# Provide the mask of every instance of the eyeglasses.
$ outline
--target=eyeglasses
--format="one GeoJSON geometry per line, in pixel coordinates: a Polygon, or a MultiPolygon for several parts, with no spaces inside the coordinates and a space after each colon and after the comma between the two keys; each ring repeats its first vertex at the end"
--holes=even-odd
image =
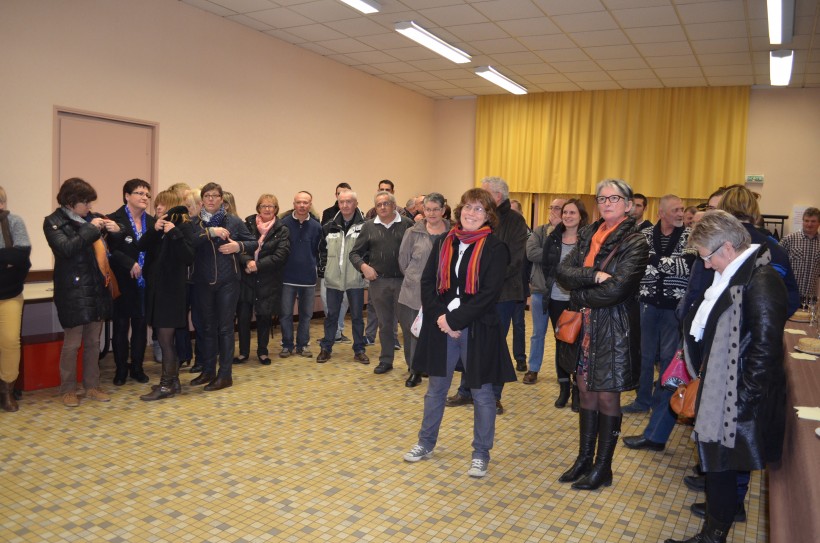
{"type": "Polygon", "coordinates": [[[463,211],[467,211],[475,213],[481,215],[486,214],[486,210],[482,206],[478,205],[474,206],[473,205],[465,204],[462,208],[463,211]]]}
{"type": "Polygon", "coordinates": [[[221,196],[223,195],[210,193],[211,194],[206,194],[202,196],[203,201],[204,200],[208,200],[219,199],[223,197],[221,196]]]}
{"type": "Polygon", "coordinates": [[[608,201],[613,204],[617,203],[621,200],[626,200],[625,196],[615,195],[609,196],[597,196],[595,199],[598,204],[603,204],[608,201]]]}
{"type": "Polygon", "coordinates": [[[442,211],[442,208],[438,207],[436,208],[424,208],[424,212],[433,214],[434,213],[438,213],[442,211]]]}
{"type": "Polygon", "coordinates": [[[391,202],[387,201],[389,202],[384,202],[376,203],[375,206],[377,208],[382,208],[389,207],[393,206],[392,202],[391,202]]]}
{"type": "Polygon", "coordinates": [[[706,263],[711,263],[711,259],[722,247],[723,249],[723,244],[721,244],[721,245],[709,254],[705,256],[700,256],[701,259],[706,263]]]}
{"type": "Polygon", "coordinates": [[[134,191],[130,194],[135,195],[141,197],[145,197],[149,199],[151,198],[151,197],[150,193],[143,191],[134,191]]]}

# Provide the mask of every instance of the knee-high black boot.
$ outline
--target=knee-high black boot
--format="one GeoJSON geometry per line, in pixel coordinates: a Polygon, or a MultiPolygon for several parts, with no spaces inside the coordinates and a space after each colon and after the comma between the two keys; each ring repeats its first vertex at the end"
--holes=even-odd
{"type": "Polygon", "coordinates": [[[712,517],[707,515],[705,523],[700,532],[692,537],[684,540],[666,539],[664,543],[726,543],[728,534],[732,524],[731,522],[727,523],[721,522],[712,517]]]}
{"type": "Polygon", "coordinates": [[[580,396],[576,380],[573,377],[571,384],[571,410],[574,412],[579,412],[580,408],[580,396]]]}
{"type": "Polygon", "coordinates": [[[621,415],[611,416],[599,414],[598,427],[598,446],[596,459],[588,474],[573,484],[572,488],[578,490],[595,490],[603,486],[610,486],[612,482],[612,471],[611,466],[614,453],[621,427],[621,415]]]}
{"type": "Polygon", "coordinates": [[[559,477],[559,482],[572,482],[576,481],[585,475],[592,467],[593,460],[598,432],[598,424],[599,416],[597,411],[581,409],[579,415],[579,453],[572,467],[559,477]]]}

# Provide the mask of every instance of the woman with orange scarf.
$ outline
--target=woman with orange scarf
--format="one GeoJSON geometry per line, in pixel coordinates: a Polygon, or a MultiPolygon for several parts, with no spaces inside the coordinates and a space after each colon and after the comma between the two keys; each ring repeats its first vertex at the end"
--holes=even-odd
{"type": "Polygon", "coordinates": [[[495,433],[496,404],[492,386],[517,380],[505,338],[502,334],[495,307],[500,295],[510,257],[507,247],[491,232],[498,222],[495,200],[488,191],[476,188],[465,192],[455,210],[456,223],[453,229],[437,238],[421,279],[421,294],[423,321],[412,364],[412,371],[429,374],[429,385],[424,400],[424,412],[418,443],[403,457],[406,462],[414,462],[431,457],[436,444],[448,393],[456,364],[460,359],[464,367],[464,383],[470,387],[474,401],[474,432],[472,461],[467,475],[480,478],[486,475],[495,433]]]}
{"type": "Polygon", "coordinates": [[[577,340],[570,346],[577,361],[577,380],[580,396],[580,439],[579,454],[573,466],[560,477],[559,482],[573,482],[572,488],[578,490],[594,490],[612,483],[611,464],[621,425],[620,392],[637,388],[640,371],[640,318],[638,300],[638,288],[647,266],[649,249],[644,237],[639,235],[634,219],[628,216],[633,204],[631,187],[621,179],[607,179],[598,184],[595,195],[601,219],[579,230],[577,245],[561,263],[558,270],[558,282],[570,292],[570,310],[581,311],[583,326],[577,340]],[[599,448],[593,463],[596,443],[599,448]]]}

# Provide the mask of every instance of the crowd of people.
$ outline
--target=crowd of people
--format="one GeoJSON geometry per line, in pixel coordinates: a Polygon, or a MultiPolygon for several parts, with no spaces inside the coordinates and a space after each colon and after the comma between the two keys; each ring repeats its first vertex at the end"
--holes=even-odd
{"type": "MultiPolygon", "coordinates": [[[[687,487],[706,491],[706,502],[692,504],[693,513],[706,518],[702,531],[689,541],[724,541],[733,522],[745,520],[744,500],[751,472],[780,457],[785,401],[782,336],[785,320],[816,293],[820,268],[820,210],[811,206],[803,212],[803,228],[778,241],[762,229],[757,195],[741,184],[720,188],[700,207],[685,207],[678,195],[662,195],[655,224],[643,217],[647,200],[621,179],[604,179],[596,188],[597,217],[594,223],[580,198],[554,199],[547,223],[529,229],[503,178],[489,177],[463,194],[452,213],[443,194],[418,195],[399,207],[391,180],[381,180],[369,211],[360,210],[358,195],[347,182],[336,186],[336,202],[319,216],[313,209],[313,196],[305,190],[295,193],[292,209],[280,214],[278,197],[267,192],[258,197],[255,213],[242,220],[232,195],[213,182],[196,189],[178,183],[152,198],[150,183],[134,178],[123,185],[123,206],[105,216],[90,210],[97,193],[84,179],[72,178],[60,185],[57,209],[44,220],[43,231],[54,256],[54,303],[65,335],[59,363],[62,403],[71,408],[86,400],[110,401],[101,385],[98,355],[102,323],[113,322],[114,385],[150,382],[143,368],[150,327],[155,358],[162,364],[161,377],[140,399],[153,402],[181,393],[180,368],[190,365],[194,385],[213,392],[233,386],[232,366],[249,361],[255,315],[257,362],[271,365],[269,346],[275,318],[281,329],[281,357],[313,358],[309,327],[319,285],[325,321],[316,363],[327,363],[341,344],[350,344],[355,362],[370,364],[366,346],[379,346],[375,375],[392,371],[401,328],[409,388],[428,380],[418,441],[403,458],[411,463],[432,457],[446,406],[474,405],[474,440],[468,475],[482,478],[488,470],[504,385],[523,372],[523,384],[536,385],[541,371],[548,321],[554,330],[562,314],[576,311],[581,325],[577,339],[555,342],[556,409],[569,405],[578,414],[579,448],[577,459],[558,479],[578,490],[593,490],[613,484],[612,465],[624,414],[650,413],[643,434],[622,438],[626,448],[662,452],[677,422],[660,377],[679,351],[702,381],[694,428],[699,461],[696,475],[685,477],[687,487]],[[523,310],[529,296],[533,327],[527,360],[523,334],[523,310]],[[455,371],[462,373],[457,394],[447,396],[455,371]],[[621,392],[637,390],[634,402],[621,406],[621,392]],[[82,384],[77,383],[77,354],[82,344],[82,384]],[[343,334],[349,311],[352,341],[343,334]],[[512,325],[513,356],[506,343],[512,325]],[[192,343],[188,317],[197,335],[192,343]]],[[[5,412],[18,410],[14,386],[19,370],[23,282],[30,267],[31,244],[22,219],[6,210],[6,193],[0,186],[0,404],[5,412]]]]}

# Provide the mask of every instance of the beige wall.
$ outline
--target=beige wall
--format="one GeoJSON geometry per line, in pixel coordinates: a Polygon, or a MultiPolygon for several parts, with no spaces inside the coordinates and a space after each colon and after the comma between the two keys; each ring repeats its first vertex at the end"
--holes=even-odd
{"type": "MultiPolygon", "coordinates": [[[[792,206],[820,206],[820,114],[820,89],[810,89],[753,89],[751,95],[747,147],[746,174],[762,174],[766,177],[762,185],[748,185],[750,189],[761,193],[761,208],[764,214],[792,215],[792,206]]],[[[786,234],[791,231],[787,225],[786,234]]]]}
{"type": "Polygon", "coordinates": [[[368,208],[378,180],[389,177],[397,183],[397,196],[402,202],[433,181],[436,106],[433,100],[177,1],[169,0],[36,0],[3,0],[0,4],[0,115],[0,162],[3,166],[0,182],[8,191],[11,209],[25,218],[34,246],[32,258],[35,269],[51,267],[51,256],[41,232],[42,218],[56,207],[51,190],[53,134],[52,118],[54,105],[159,123],[159,189],[182,180],[196,185],[214,179],[236,194],[240,213],[250,213],[260,192],[274,192],[287,209],[297,189],[311,190],[319,211],[331,204],[336,183],[347,180],[361,193],[362,207],[368,208]]]}

